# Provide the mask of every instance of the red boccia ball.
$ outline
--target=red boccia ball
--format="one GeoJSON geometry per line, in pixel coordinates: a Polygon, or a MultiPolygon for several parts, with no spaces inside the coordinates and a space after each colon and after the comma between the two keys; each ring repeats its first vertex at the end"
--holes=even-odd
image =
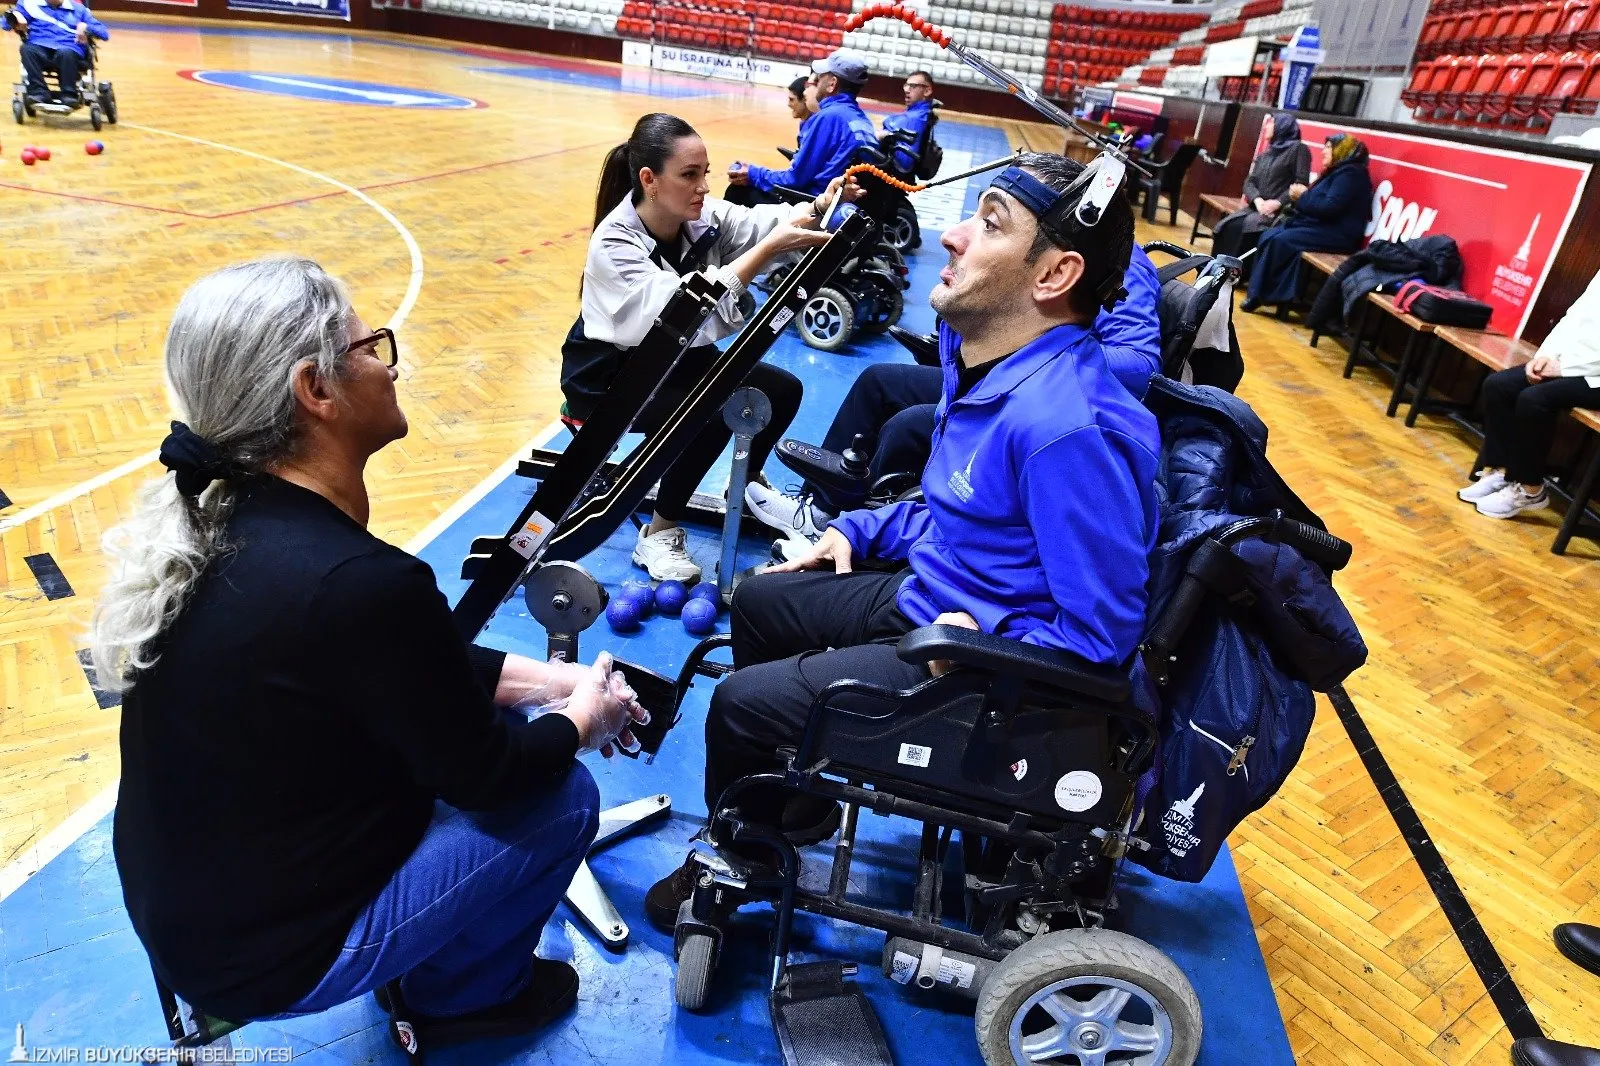
{"type": "Polygon", "coordinates": [[[103,143],[97,140],[93,140],[86,143],[85,148],[86,155],[96,156],[104,152],[104,147],[103,143]]]}
{"type": "Polygon", "coordinates": [[[26,166],[34,166],[37,157],[33,151],[25,148],[20,155],[21,162],[26,166]]]}
{"type": "Polygon", "coordinates": [[[34,151],[35,158],[42,161],[49,161],[51,157],[50,150],[46,147],[36,147],[34,151]]]}

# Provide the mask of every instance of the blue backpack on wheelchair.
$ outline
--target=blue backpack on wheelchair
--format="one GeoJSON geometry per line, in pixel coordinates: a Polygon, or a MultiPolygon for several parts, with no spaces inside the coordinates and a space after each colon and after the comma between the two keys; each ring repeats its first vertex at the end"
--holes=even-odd
{"type": "Polygon", "coordinates": [[[1348,561],[1349,547],[1327,535],[1322,524],[1275,472],[1265,457],[1267,428],[1243,401],[1220,389],[1187,385],[1157,377],[1145,399],[1162,426],[1161,527],[1151,569],[1149,616],[1153,622],[1134,672],[1136,698],[1156,705],[1161,728],[1156,761],[1140,782],[1138,839],[1129,857],[1169,879],[1201,881],[1233,828],[1277,792],[1300,757],[1315,717],[1314,692],[1333,689],[1366,660],[1367,651],[1356,625],[1331,585],[1330,574],[1348,561]],[[1263,525],[1293,526],[1296,537],[1258,536],[1263,525]]]}

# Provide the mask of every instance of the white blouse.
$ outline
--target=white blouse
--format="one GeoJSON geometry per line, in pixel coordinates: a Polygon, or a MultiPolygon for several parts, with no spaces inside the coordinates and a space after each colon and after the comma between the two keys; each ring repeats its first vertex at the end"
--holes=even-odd
{"type": "MultiPolygon", "coordinates": [[[[597,227],[591,238],[584,273],[582,304],[583,331],[590,340],[609,342],[624,350],[640,344],[685,278],[650,258],[658,243],[640,219],[630,199],[626,197],[597,227]]],[[[727,285],[728,290],[702,328],[694,344],[709,344],[737,332],[745,323],[736,301],[745,286],[727,265],[750,249],[784,220],[801,212],[803,205],[781,204],[748,208],[707,197],[701,219],[684,223],[679,252],[685,251],[713,225],[719,233],[702,270],[727,285]]]]}

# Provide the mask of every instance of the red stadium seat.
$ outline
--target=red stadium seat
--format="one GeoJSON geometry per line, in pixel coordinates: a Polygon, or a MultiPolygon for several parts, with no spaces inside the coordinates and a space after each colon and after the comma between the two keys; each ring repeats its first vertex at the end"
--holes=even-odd
{"type": "Polygon", "coordinates": [[[1470,54],[1483,52],[1487,48],[1487,43],[1492,37],[1494,24],[1499,14],[1493,9],[1485,9],[1474,13],[1464,32],[1460,47],[1463,52],[1470,54]]]}
{"type": "Polygon", "coordinates": [[[1578,46],[1578,38],[1593,20],[1596,10],[1591,0],[1569,0],[1562,8],[1561,22],[1551,34],[1547,46],[1548,50],[1557,51],[1577,50],[1578,46]]]}
{"type": "Polygon", "coordinates": [[[1512,39],[1511,32],[1519,11],[1515,6],[1506,6],[1493,13],[1493,19],[1482,44],[1483,50],[1505,54],[1515,50],[1507,45],[1512,39]]]}
{"type": "Polygon", "coordinates": [[[1439,106],[1431,117],[1435,121],[1450,121],[1461,108],[1463,97],[1475,81],[1478,67],[1487,56],[1479,57],[1464,56],[1457,59],[1448,82],[1439,95],[1439,106]]]}
{"type": "Polygon", "coordinates": [[[1548,48],[1551,36],[1562,21],[1563,9],[1560,5],[1547,1],[1540,5],[1533,27],[1524,38],[1522,45],[1524,50],[1544,51],[1548,50],[1560,54],[1559,50],[1548,48]]]}
{"type": "Polygon", "coordinates": [[[1512,103],[1521,93],[1531,72],[1530,58],[1518,53],[1505,57],[1502,76],[1492,92],[1484,99],[1480,113],[1481,120],[1498,126],[1509,113],[1512,103]]]}
{"type": "Polygon", "coordinates": [[[1513,21],[1507,36],[1507,52],[1524,52],[1527,38],[1532,34],[1540,12],[1545,6],[1541,3],[1522,3],[1516,7],[1513,21]]]}
{"type": "Polygon", "coordinates": [[[1600,107],[1600,62],[1592,58],[1576,93],[1566,101],[1566,111],[1583,115],[1594,115],[1600,107]]]}
{"type": "Polygon", "coordinates": [[[1413,70],[1408,85],[1401,93],[1401,101],[1410,107],[1416,108],[1420,101],[1420,94],[1433,72],[1435,64],[1431,61],[1426,61],[1417,64],[1413,70]]]}
{"type": "Polygon", "coordinates": [[[1567,105],[1579,91],[1587,77],[1596,58],[1594,54],[1567,52],[1557,61],[1556,71],[1549,90],[1537,99],[1530,126],[1537,129],[1548,125],[1553,115],[1567,109],[1567,105]]]}
{"type": "Polygon", "coordinates": [[[1525,122],[1535,116],[1540,100],[1549,92],[1554,84],[1558,70],[1558,57],[1551,53],[1544,52],[1533,56],[1529,61],[1529,72],[1519,91],[1511,98],[1508,114],[1514,121],[1525,122]]]}
{"type": "Polygon", "coordinates": [[[1474,124],[1482,112],[1486,98],[1495,91],[1503,75],[1503,57],[1492,53],[1481,56],[1475,65],[1472,77],[1465,91],[1460,94],[1456,121],[1461,124],[1474,124]]]}

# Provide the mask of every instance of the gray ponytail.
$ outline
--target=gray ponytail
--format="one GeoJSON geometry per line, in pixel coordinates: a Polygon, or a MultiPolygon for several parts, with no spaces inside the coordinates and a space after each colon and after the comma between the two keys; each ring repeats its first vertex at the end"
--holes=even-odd
{"type": "MultiPolygon", "coordinates": [[[[292,455],[296,444],[296,407],[291,385],[298,366],[311,361],[325,380],[338,380],[352,308],[341,285],[310,259],[281,257],[255,260],[214,273],[193,285],[179,302],[167,339],[165,357],[167,380],[179,417],[235,470],[248,477],[292,455]]],[[[219,479],[192,498],[179,491],[176,474],[169,473],[143,488],[133,518],[108,532],[103,545],[115,570],[101,593],[94,618],[91,650],[99,688],[120,693],[156,661],[153,645],[179,615],[197,581],[225,546],[222,535],[234,501],[235,483],[219,479]]]]}

